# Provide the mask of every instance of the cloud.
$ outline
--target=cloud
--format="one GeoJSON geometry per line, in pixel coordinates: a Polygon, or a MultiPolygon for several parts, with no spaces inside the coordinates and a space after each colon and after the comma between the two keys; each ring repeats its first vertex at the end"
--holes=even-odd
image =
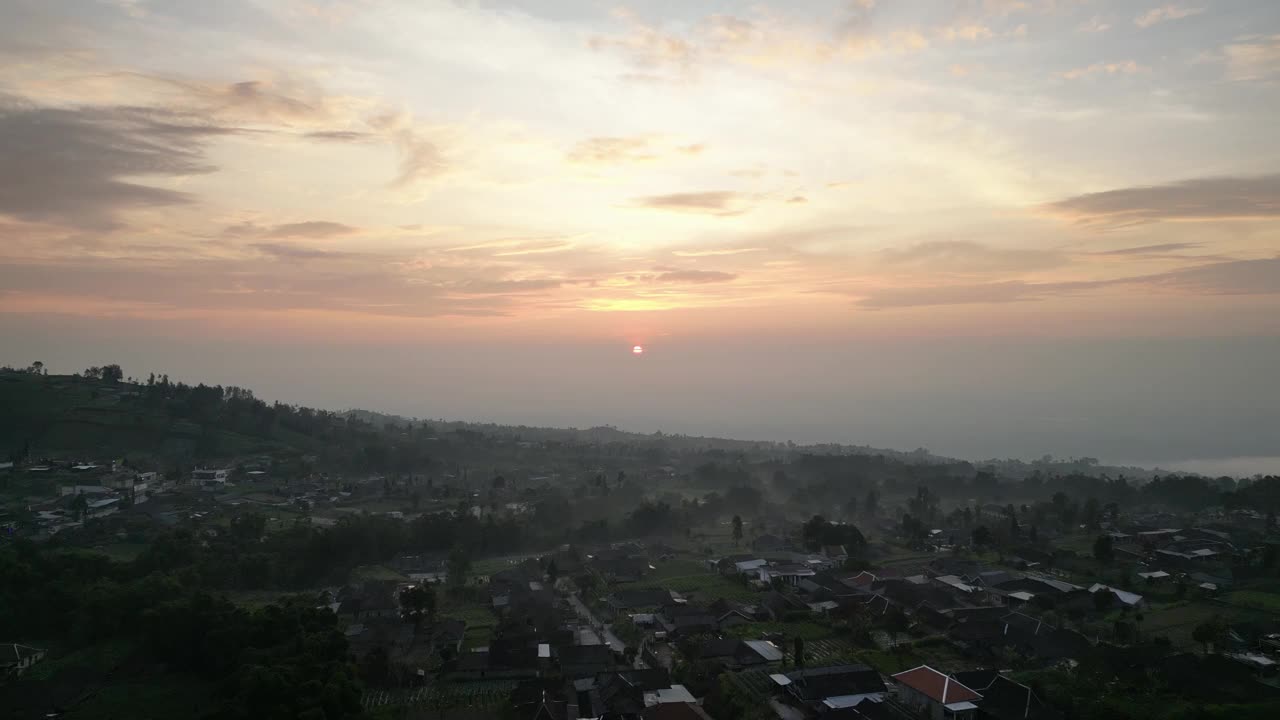
{"type": "Polygon", "coordinates": [[[335,222],[327,221],[306,221],[302,222],[278,225],[272,228],[266,233],[266,237],[278,238],[297,237],[322,238],[350,234],[358,231],[358,228],[335,222]]]}
{"type": "Polygon", "coordinates": [[[337,259],[350,257],[349,253],[322,250],[292,244],[278,243],[258,243],[251,246],[268,255],[281,259],[297,260],[320,259],[337,259]]]}
{"type": "Polygon", "coordinates": [[[1280,34],[1268,36],[1250,36],[1238,38],[1236,42],[1223,47],[1223,55],[1226,61],[1228,78],[1234,81],[1253,81],[1266,79],[1280,74],[1280,34]]]}
{"type": "Polygon", "coordinates": [[[678,193],[639,197],[634,200],[634,204],[639,207],[671,211],[709,214],[723,216],[740,214],[746,211],[744,203],[747,197],[740,193],[731,191],[708,191],[706,192],[678,193]]]}
{"type": "Polygon", "coordinates": [[[996,34],[987,26],[975,23],[963,23],[956,25],[939,28],[935,33],[941,38],[948,41],[964,40],[973,42],[990,39],[996,34]]]}
{"type": "Polygon", "coordinates": [[[929,241],[902,248],[892,248],[881,251],[880,259],[885,265],[923,269],[932,271],[969,273],[978,272],[1014,272],[1046,269],[1064,265],[1068,259],[1060,253],[1051,251],[1002,248],[996,248],[970,241],[929,241]]]}
{"type": "Polygon", "coordinates": [[[616,165],[657,160],[665,155],[694,156],[702,153],[707,146],[700,143],[684,145],[669,145],[648,136],[603,136],[589,138],[578,143],[566,154],[566,159],[574,163],[588,165],[616,165]]]}
{"type": "Polygon", "coordinates": [[[628,33],[613,35],[595,35],[588,39],[588,46],[595,51],[618,50],[625,52],[637,66],[646,69],[655,69],[669,64],[686,71],[691,67],[698,53],[694,44],[683,38],[640,23],[629,17],[630,23],[628,33]]]}
{"type": "Polygon", "coordinates": [[[1147,28],[1160,23],[1190,17],[1205,12],[1206,8],[1189,8],[1170,5],[1154,8],[1136,17],[1133,23],[1141,28],[1147,28]]]}
{"type": "Polygon", "coordinates": [[[1280,294],[1280,257],[1275,258],[1224,262],[1198,266],[1155,276],[1149,279],[1151,284],[1204,294],[1280,294]]]}
{"type": "Polygon", "coordinates": [[[436,177],[448,170],[449,164],[439,146],[416,131],[408,129],[404,129],[395,132],[392,137],[393,141],[400,153],[400,166],[398,174],[392,182],[392,187],[402,188],[412,186],[420,181],[436,177]]]}
{"type": "Polygon", "coordinates": [[[365,141],[373,137],[371,134],[357,131],[341,130],[333,130],[329,131],[316,131],[305,133],[304,137],[311,139],[334,142],[360,142],[365,141]]]}
{"type": "Polygon", "coordinates": [[[224,228],[222,235],[234,237],[292,238],[302,238],[321,239],[352,234],[359,232],[359,228],[331,221],[305,221],[269,226],[261,226],[251,222],[244,222],[224,228]]]}
{"type": "Polygon", "coordinates": [[[576,244],[569,238],[558,236],[546,236],[544,237],[526,237],[504,238],[484,242],[449,248],[445,251],[451,253],[464,253],[486,255],[493,257],[512,257],[553,253],[565,251],[575,248],[576,244]]]}
{"type": "Polygon", "coordinates": [[[567,155],[568,160],[575,163],[606,164],[613,164],[651,160],[657,157],[650,150],[650,140],[644,137],[593,137],[578,143],[567,155]]]}
{"type": "Polygon", "coordinates": [[[803,196],[794,196],[785,201],[789,204],[804,204],[809,202],[807,198],[803,196]]]}
{"type": "Polygon", "coordinates": [[[1132,60],[1105,63],[1097,62],[1085,67],[1075,68],[1058,74],[1065,79],[1072,80],[1098,74],[1114,75],[1119,74],[1134,74],[1149,71],[1146,67],[1132,60]]]}
{"type": "Polygon", "coordinates": [[[1146,255],[1159,255],[1183,250],[1196,249],[1202,247],[1202,243],[1166,243],[1157,244],[1090,253],[1099,256],[1123,256],[1146,255]]]}
{"type": "Polygon", "coordinates": [[[180,177],[211,172],[216,168],[205,160],[204,147],[211,137],[237,132],[232,128],[210,125],[197,118],[175,112],[135,108],[93,107],[69,109],[37,107],[18,100],[0,97],[0,209],[0,213],[28,221],[56,223],[87,230],[107,231],[121,226],[121,214],[132,209],[178,205],[193,202],[194,198],[185,192],[133,182],[140,177],[180,177]]]}
{"type": "Polygon", "coordinates": [[[1094,33],[1104,32],[1110,29],[1111,25],[1105,21],[1099,16],[1095,15],[1088,21],[1079,25],[1077,29],[1081,32],[1094,33]]]}
{"type": "Polygon", "coordinates": [[[1265,259],[1211,263],[1159,274],[1092,281],[1030,283],[1016,281],[963,285],[950,285],[875,289],[870,291],[853,290],[848,293],[858,296],[857,305],[869,309],[883,309],[930,306],[1025,302],[1083,293],[1111,287],[1133,286],[1147,293],[1161,290],[1202,295],[1263,295],[1280,294],[1280,257],[1265,259]]]}
{"type": "Polygon", "coordinates": [[[703,284],[726,282],[736,279],[737,275],[727,272],[699,270],[675,270],[662,273],[656,277],[657,282],[670,283],[703,284]]]}
{"type": "Polygon", "coordinates": [[[1193,179],[1166,185],[1126,188],[1075,196],[1052,203],[1045,208],[1051,213],[1086,225],[1123,226],[1149,222],[1257,219],[1272,219],[1280,217],[1280,174],[1249,177],[1229,177],[1193,179]]]}
{"type": "Polygon", "coordinates": [[[949,285],[876,289],[862,294],[857,302],[859,306],[870,309],[883,309],[927,306],[1007,303],[1037,300],[1052,296],[1077,293],[1109,285],[1107,281],[1043,283],[1031,283],[1019,281],[1002,282],[967,285],[949,285]]]}
{"type": "Polygon", "coordinates": [[[766,248],[758,247],[749,247],[745,248],[708,249],[704,250],[677,250],[672,252],[673,255],[680,257],[688,257],[695,258],[704,257],[727,256],[764,251],[766,248]]]}
{"type": "Polygon", "coordinates": [[[225,83],[207,82],[180,77],[137,72],[114,72],[106,77],[129,82],[135,88],[152,97],[161,93],[155,103],[183,107],[191,111],[219,117],[240,123],[257,123],[287,127],[324,125],[333,122],[348,111],[349,99],[327,96],[315,87],[285,75],[272,80],[254,80],[225,83]]]}

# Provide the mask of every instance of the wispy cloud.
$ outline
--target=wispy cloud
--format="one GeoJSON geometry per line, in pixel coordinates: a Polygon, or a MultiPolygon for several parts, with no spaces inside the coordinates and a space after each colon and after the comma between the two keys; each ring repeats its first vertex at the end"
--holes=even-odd
{"type": "Polygon", "coordinates": [[[1280,217],[1280,174],[1251,177],[1200,178],[1159,186],[1125,188],[1071,197],[1049,204],[1046,209],[1051,213],[1083,224],[1103,226],[1121,226],[1160,221],[1180,221],[1271,219],[1280,217]]]}
{"type": "Polygon", "coordinates": [[[1114,62],[1099,62],[1086,66],[1065,71],[1059,74],[1064,79],[1073,80],[1096,75],[1134,74],[1144,72],[1149,69],[1132,60],[1114,62]]]}
{"type": "Polygon", "coordinates": [[[364,132],[345,130],[323,130],[305,133],[304,137],[311,139],[334,142],[340,142],[349,143],[367,141],[374,137],[372,134],[364,132]]]}
{"type": "Polygon", "coordinates": [[[1205,295],[1267,295],[1280,294],[1280,258],[1209,263],[1165,273],[1091,281],[1039,282],[1009,281],[977,284],[882,288],[864,291],[854,289],[845,291],[858,297],[857,305],[870,309],[882,309],[950,305],[991,304],[1025,302],[1072,295],[1125,286],[1140,288],[1147,292],[1160,291],[1205,295]]]}
{"type": "Polygon", "coordinates": [[[1206,8],[1196,8],[1166,5],[1161,7],[1153,8],[1134,18],[1134,24],[1141,28],[1147,28],[1160,23],[1194,16],[1205,12],[1206,8]]]}
{"type": "Polygon", "coordinates": [[[302,238],[321,239],[352,234],[359,232],[359,228],[336,222],[335,221],[305,221],[266,226],[247,221],[224,228],[223,235],[234,237],[290,238],[302,238]]]}
{"type": "Polygon", "coordinates": [[[676,270],[663,273],[657,276],[656,281],[664,283],[678,283],[701,284],[727,282],[736,279],[737,275],[728,272],[699,270],[676,270]]]}
{"type": "Polygon", "coordinates": [[[634,199],[633,204],[637,207],[670,211],[706,214],[725,216],[741,214],[747,210],[747,197],[741,193],[730,191],[708,191],[645,196],[634,199]]]}
{"type": "Polygon", "coordinates": [[[1079,25],[1077,29],[1081,32],[1094,33],[1104,32],[1110,29],[1111,25],[1099,16],[1095,15],[1085,22],[1079,25]]]}
{"type": "Polygon", "coordinates": [[[567,153],[566,158],[573,163],[593,165],[615,165],[651,161],[664,157],[693,156],[701,154],[707,147],[701,143],[674,145],[663,143],[661,139],[648,136],[602,136],[589,138],[578,143],[567,153]]]}
{"type": "Polygon", "coordinates": [[[1235,81],[1255,81],[1280,76],[1280,33],[1269,36],[1248,36],[1240,38],[1223,48],[1223,54],[1227,67],[1228,78],[1235,81]]]}
{"type": "Polygon", "coordinates": [[[1201,243],[1165,243],[1103,251],[1098,251],[1091,254],[1101,256],[1156,255],[1203,247],[1201,243]]]}
{"type": "Polygon", "coordinates": [[[969,241],[930,241],[899,248],[888,248],[879,253],[881,263],[898,268],[919,268],[932,272],[957,273],[1022,272],[1052,268],[1066,264],[1067,258],[1061,253],[1047,250],[1000,248],[969,241]]]}
{"type": "Polygon", "coordinates": [[[266,254],[277,258],[293,260],[338,259],[350,257],[349,253],[312,248],[296,244],[274,243],[256,243],[252,247],[266,254]]]}
{"type": "Polygon", "coordinates": [[[676,250],[671,253],[679,257],[693,258],[737,255],[747,253],[762,252],[766,248],[758,247],[748,247],[744,248],[725,248],[694,250],[676,250]]]}
{"type": "Polygon", "coordinates": [[[190,203],[195,198],[187,192],[139,183],[138,178],[174,178],[211,172],[216,168],[206,159],[205,148],[210,138],[235,132],[232,128],[206,124],[202,119],[167,111],[132,108],[91,107],[72,109],[37,107],[17,99],[0,97],[0,194],[0,213],[29,221],[57,223],[88,230],[107,231],[121,226],[121,214],[127,210],[190,203]]]}

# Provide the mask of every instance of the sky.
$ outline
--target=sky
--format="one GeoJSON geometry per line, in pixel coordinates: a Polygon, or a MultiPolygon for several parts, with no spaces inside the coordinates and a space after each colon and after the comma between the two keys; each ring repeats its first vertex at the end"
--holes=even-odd
{"type": "Polygon", "coordinates": [[[118,361],[130,372],[252,387],[264,397],[330,408],[363,407],[420,416],[872,444],[976,458],[1082,455],[1151,463],[1277,456],[1280,452],[1280,4],[1269,0],[814,0],[803,2],[524,0],[222,0],[0,0],[0,364],[41,360],[58,372],[118,361]]]}

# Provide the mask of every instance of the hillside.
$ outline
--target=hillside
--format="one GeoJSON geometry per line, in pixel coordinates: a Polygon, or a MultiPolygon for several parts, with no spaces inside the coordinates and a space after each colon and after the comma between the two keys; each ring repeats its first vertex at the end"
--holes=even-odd
{"type": "Polygon", "coordinates": [[[7,455],[24,452],[31,457],[70,455],[98,458],[125,455],[159,461],[282,452],[310,452],[318,447],[316,439],[277,424],[256,425],[232,424],[224,414],[205,417],[148,392],[145,386],[73,376],[60,376],[5,372],[0,374],[0,430],[0,446],[7,455]]]}

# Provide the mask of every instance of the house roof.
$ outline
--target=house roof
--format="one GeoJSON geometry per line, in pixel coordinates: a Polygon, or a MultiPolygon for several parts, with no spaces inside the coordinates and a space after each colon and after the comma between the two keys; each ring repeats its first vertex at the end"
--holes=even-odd
{"type": "Polygon", "coordinates": [[[854,576],[841,579],[841,582],[852,587],[862,588],[866,588],[878,580],[877,576],[869,572],[863,571],[854,576]]]}
{"type": "Polygon", "coordinates": [[[643,720],[713,720],[699,705],[685,702],[669,702],[659,704],[646,708],[642,713],[643,720]]]}
{"type": "Polygon", "coordinates": [[[696,699],[689,690],[682,685],[674,685],[670,687],[658,689],[645,694],[644,699],[646,706],[673,703],[696,703],[696,699]]]}
{"type": "Polygon", "coordinates": [[[894,680],[923,694],[938,703],[949,705],[981,699],[980,694],[949,676],[926,665],[902,672],[891,676],[894,680]]]}
{"type": "Polygon", "coordinates": [[[12,644],[0,645],[0,662],[7,664],[20,662],[26,658],[37,654],[44,651],[39,649],[14,643],[12,644]]]}
{"type": "Polygon", "coordinates": [[[745,640],[744,644],[750,648],[763,658],[767,662],[774,662],[782,660],[783,656],[782,652],[774,643],[763,640],[745,640]]]}
{"type": "Polygon", "coordinates": [[[1057,720],[1062,717],[1061,713],[1044,703],[1029,687],[1002,676],[996,676],[990,684],[983,691],[983,696],[979,703],[983,713],[997,720],[1057,720]]]}
{"type": "Polygon", "coordinates": [[[999,671],[992,669],[979,669],[954,673],[953,672],[952,677],[966,686],[979,692],[985,691],[999,676],[999,671]]]}
{"type": "Polygon", "coordinates": [[[1099,583],[1094,585],[1089,588],[1089,593],[1095,593],[1101,590],[1110,591],[1121,602],[1126,605],[1135,605],[1143,602],[1143,597],[1137,594],[1121,590],[1105,585],[1099,583]]]}
{"type": "Polygon", "coordinates": [[[794,671],[785,675],[771,676],[777,684],[790,686],[790,691],[804,702],[820,702],[829,698],[884,693],[886,689],[879,672],[865,665],[840,665],[794,671]]]}

